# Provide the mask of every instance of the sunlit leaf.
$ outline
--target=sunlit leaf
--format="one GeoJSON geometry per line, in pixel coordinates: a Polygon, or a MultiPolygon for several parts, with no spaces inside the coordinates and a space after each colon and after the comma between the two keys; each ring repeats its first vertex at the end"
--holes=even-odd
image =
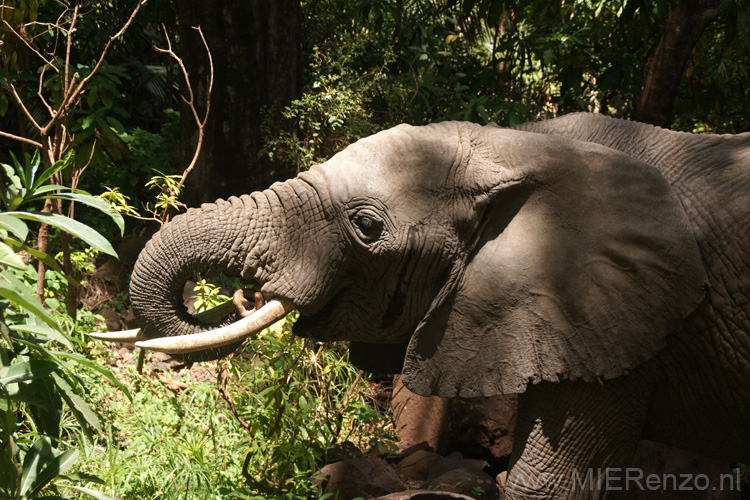
{"type": "Polygon", "coordinates": [[[100,500],[116,500],[115,498],[102,492],[83,487],[72,485],[67,486],[85,494],[93,498],[100,500]]]}
{"type": "Polygon", "coordinates": [[[39,475],[43,468],[55,458],[52,440],[47,436],[40,436],[32,445],[27,452],[23,462],[22,471],[22,476],[19,489],[19,494],[20,498],[29,498],[31,492],[37,483],[39,475]]]}
{"type": "Polygon", "coordinates": [[[111,208],[111,206],[103,200],[87,194],[79,192],[66,192],[62,193],[46,194],[43,196],[35,196],[28,201],[40,200],[45,198],[66,200],[81,203],[94,208],[111,217],[120,230],[121,236],[124,232],[124,220],[122,216],[111,208]]]}
{"type": "Polygon", "coordinates": [[[22,259],[14,252],[12,248],[3,242],[0,242],[0,265],[10,266],[19,269],[25,269],[26,265],[22,259]]]}
{"type": "Polygon", "coordinates": [[[33,498],[50,482],[70,468],[76,461],[80,453],[78,449],[70,449],[58,456],[47,462],[47,464],[36,477],[30,490],[25,495],[22,491],[22,498],[33,498]]]}
{"type": "Polygon", "coordinates": [[[4,213],[0,213],[0,227],[5,229],[17,237],[21,241],[25,241],[28,234],[28,228],[24,222],[20,220],[16,217],[10,216],[4,213]]]}
{"type": "Polygon", "coordinates": [[[66,232],[83,240],[92,247],[106,254],[117,257],[116,252],[109,242],[103,236],[93,229],[73,219],[55,214],[22,212],[6,212],[17,217],[24,219],[32,220],[50,225],[66,232]]]}
{"type": "Polygon", "coordinates": [[[50,315],[34,295],[30,293],[26,285],[7,270],[0,272],[0,296],[4,297],[24,308],[29,312],[35,315],[53,328],[59,329],[59,325],[50,315]]]}
{"type": "Polygon", "coordinates": [[[34,325],[24,324],[22,325],[13,325],[13,329],[17,331],[21,331],[38,335],[42,335],[50,340],[55,341],[73,350],[73,344],[68,336],[57,330],[50,328],[46,325],[34,325]]]}
{"type": "Polygon", "coordinates": [[[76,353],[71,352],[53,351],[55,355],[61,358],[66,358],[71,359],[100,373],[108,379],[123,392],[128,399],[132,401],[132,396],[126,386],[122,384],[119,380],[110,370],[83,356],[76,353]]]}
{"type": "Polygon", "coordinates": [[[0,380],[0,384],[7,385],[21,382],[28,381],[47,376],[56,369],[58,365],[54,362],[43,360],[29,360],[12,364],[8,370],[0,380]]]}

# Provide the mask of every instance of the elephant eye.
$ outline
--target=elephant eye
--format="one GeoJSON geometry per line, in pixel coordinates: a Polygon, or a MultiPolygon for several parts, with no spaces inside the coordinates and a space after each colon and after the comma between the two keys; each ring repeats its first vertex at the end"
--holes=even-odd
{"type": "Polygon", "coordinates": [[[357,231],[358,236],[363,242],[368,243],[375,241],[379,238],[383,231],[383,221],[366,213],[360,212],[353,217],[352,221],[357,231]]]}

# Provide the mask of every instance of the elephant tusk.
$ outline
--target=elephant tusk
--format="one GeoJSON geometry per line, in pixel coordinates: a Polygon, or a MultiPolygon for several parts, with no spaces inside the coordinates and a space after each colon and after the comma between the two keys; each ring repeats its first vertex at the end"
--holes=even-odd
{"type": "Polygon", "coordinates": [[[245,339],[271,325],[296,308],[293,303],[283,298],[276,298],[271,300],[251,315],[227,326],[210,331],[187,335],[171,337],[164,337],[135,342],[137,347],[173,354],[186,353],[225,346],[245,339]]]}
{"type": "Polygon", "coordinates": [[[104,341],[133,343],[139,340],[140,329],[133,329],[129,330],[112,332],[97,332],[89,333],[89,336],[95,339],[104,341]]]}
{"type": "MultiPolygon", "coordinates": [[[[129,343],[134,343],[143,338],[139,337],[140,329],[129,330],[112,332],[97,332],[89,333],[89,336],[95,339],[103,341],[129,343]]],[[[195,318],[201,322],[210,323],[218,321],[223,317],[234,311],[235,307],[231,300],[218,306],[206,311],[196,314],[195,318]]]]}

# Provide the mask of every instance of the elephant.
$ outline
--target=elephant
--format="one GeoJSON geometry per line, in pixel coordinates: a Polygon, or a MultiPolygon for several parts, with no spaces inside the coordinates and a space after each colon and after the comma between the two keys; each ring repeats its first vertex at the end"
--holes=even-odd
{"type": "Polygon", "coordinates": [[[192,208],[162,228],[147,244],[133,270],[129,293],[140,329],[138,346],[171,352],[188,360],[215,359],[232,351],[246,337],[294,308],[300,313],[293,333],[321,341],[350,341],[350,360],[367,371],[400,372],[405,385],[416,394],[471,397],[519,393],[518,420],[506,487],[506,498],[606,498],[643,485],[645,479],[629,468],[638,440],[648,439],[729,461],[750,463],[750,165],[750,135],[689,134],[591,113],[578,113],[510,128],[450,121],[420,126],[400,125],[357,141],[325,162],[265,190],[192,208]],[[195,274],[211,270],[239,276],[259,287],[254,308],[237,295],[237,309],[226,321],[197,319],[188,313],[181,299],[184,282],[195,274]]]}

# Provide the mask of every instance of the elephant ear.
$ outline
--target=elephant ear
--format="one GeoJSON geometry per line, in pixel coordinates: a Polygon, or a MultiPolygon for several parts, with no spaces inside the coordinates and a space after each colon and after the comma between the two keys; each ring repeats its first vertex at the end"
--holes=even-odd
{"type": "Polygon", "coordinates": [[[666,336],[679,331],[684,320],[704,297],[706,277],[691,225],[675,192],[657,169],[616,151],[593,144],[488,126],[472,131],[470,158],[464,163],[463,190],[473,192],[477,220],[462,258],[458,259],[448,284],[412,337],[406,355],[402,380],[415,393],[465,397],[524,392],[528,384],[543,381],[595,381],[621,376],[652,357],[666,345],[666,336]]]}

